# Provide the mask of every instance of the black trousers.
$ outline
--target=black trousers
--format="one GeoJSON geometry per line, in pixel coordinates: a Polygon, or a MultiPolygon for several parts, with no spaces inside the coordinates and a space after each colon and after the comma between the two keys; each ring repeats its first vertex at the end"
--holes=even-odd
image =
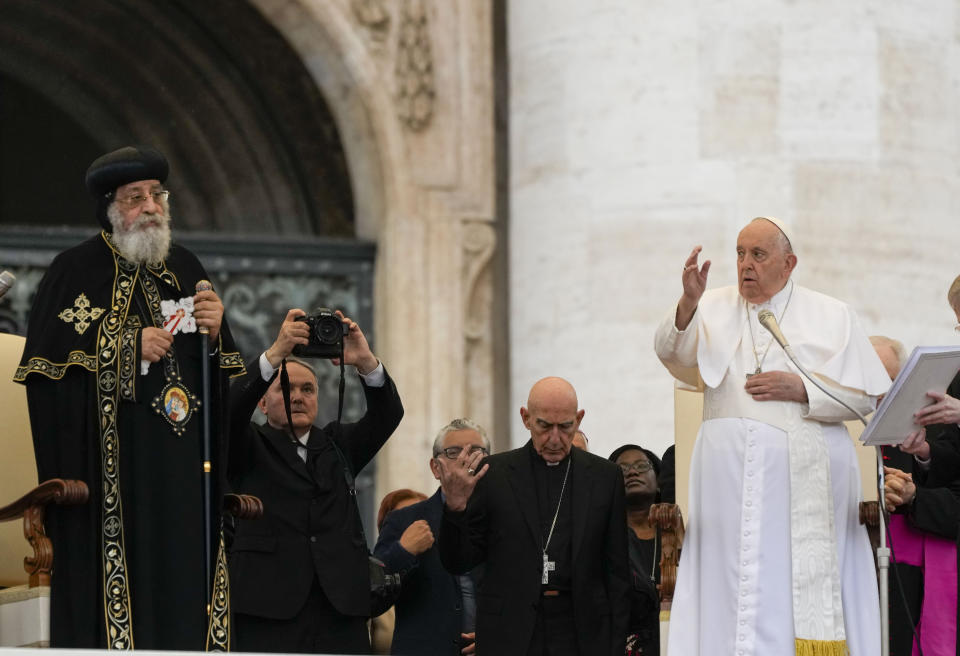
{"type": "Polygon", "coordinates": [[[528,651],[528,656],[579,656],[572,600],[570,594],[564,594],[554,597],[542,597],[531,642],[528,651]]]}
{"type": "Polygon", "coordinates": [[[273,619],[238,613],[234,614],[235,641],[234,650],[250,652],[312,653],[345,654],[369,654],[371,649],[366,617],[349,616],[341,613],[334,608],[323,591],[315,576],[313,585],[305,605],[293,618],[282,620],[273,619]]]}

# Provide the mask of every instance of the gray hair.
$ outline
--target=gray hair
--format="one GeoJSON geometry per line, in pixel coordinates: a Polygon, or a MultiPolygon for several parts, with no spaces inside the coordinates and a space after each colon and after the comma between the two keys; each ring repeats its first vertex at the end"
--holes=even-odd
{"type": "Polygon", "coordinates": [[[490,443],[484,428],[470,419],[466,418],[455,418],[441,429],[435,438],[432,451],[433,457],[437,457],[441,452],[446,435],[452,432],[464,430],[472,430],[476,432],[480,435],[483,447],[490,453],[490,443]]]}
{"type": "Polygon", "coordinates": [[[319,375],[317,369],[310,363],[300,358],[290,355],[285,358],[287,365],[295,363],[309,370],[315,379],[319,388],[319,375]]]}

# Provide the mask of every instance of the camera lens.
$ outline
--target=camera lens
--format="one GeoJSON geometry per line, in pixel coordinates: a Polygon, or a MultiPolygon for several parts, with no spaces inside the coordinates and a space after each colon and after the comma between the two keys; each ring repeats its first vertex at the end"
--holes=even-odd
{"type": "Polygon", "coordinates": [[[326,316],[319,319],[315,328],[315,334],[318,341],[325,344],[337,344],[342,334],[341,322],[338,318],[326,316]]]}

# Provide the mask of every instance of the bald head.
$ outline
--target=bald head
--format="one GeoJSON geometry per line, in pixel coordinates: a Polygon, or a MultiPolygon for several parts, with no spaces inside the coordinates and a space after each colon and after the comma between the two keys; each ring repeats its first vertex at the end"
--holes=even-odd
{"type": "Polygon", "coordinates": [[[549,377],[540,380],[532,387],[528,396],[527,406],[521,408],[521,417],[525,426],[530,432],[534,448],[547,463],[559,462],[565,458],[570,450],[574,436],[585,412],[579,409],[576,392],[570,382],[558,377],[549,377]]]}
{"type": "Polygon", "coordinates": [[[869,339],[888,374],[892,380],[896,378],[901,368],[907,357],[905,349],[902,343],[896,340],[883,336],[870,336],[869,339]]]}

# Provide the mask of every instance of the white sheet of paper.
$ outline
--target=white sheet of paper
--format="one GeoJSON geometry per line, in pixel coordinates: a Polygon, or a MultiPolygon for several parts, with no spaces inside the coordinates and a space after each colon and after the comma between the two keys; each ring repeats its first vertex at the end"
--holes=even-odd
{"type": "Polygon", "coordinates": [[[960,370],[960,346],[927,346],[915,348],[859,439],[868,446],[901,444],[908,435],[919,428],[914,422],[913,413],[934,401],[926,395],[928,391],[944,392],[949,384],[960,370]]]}

